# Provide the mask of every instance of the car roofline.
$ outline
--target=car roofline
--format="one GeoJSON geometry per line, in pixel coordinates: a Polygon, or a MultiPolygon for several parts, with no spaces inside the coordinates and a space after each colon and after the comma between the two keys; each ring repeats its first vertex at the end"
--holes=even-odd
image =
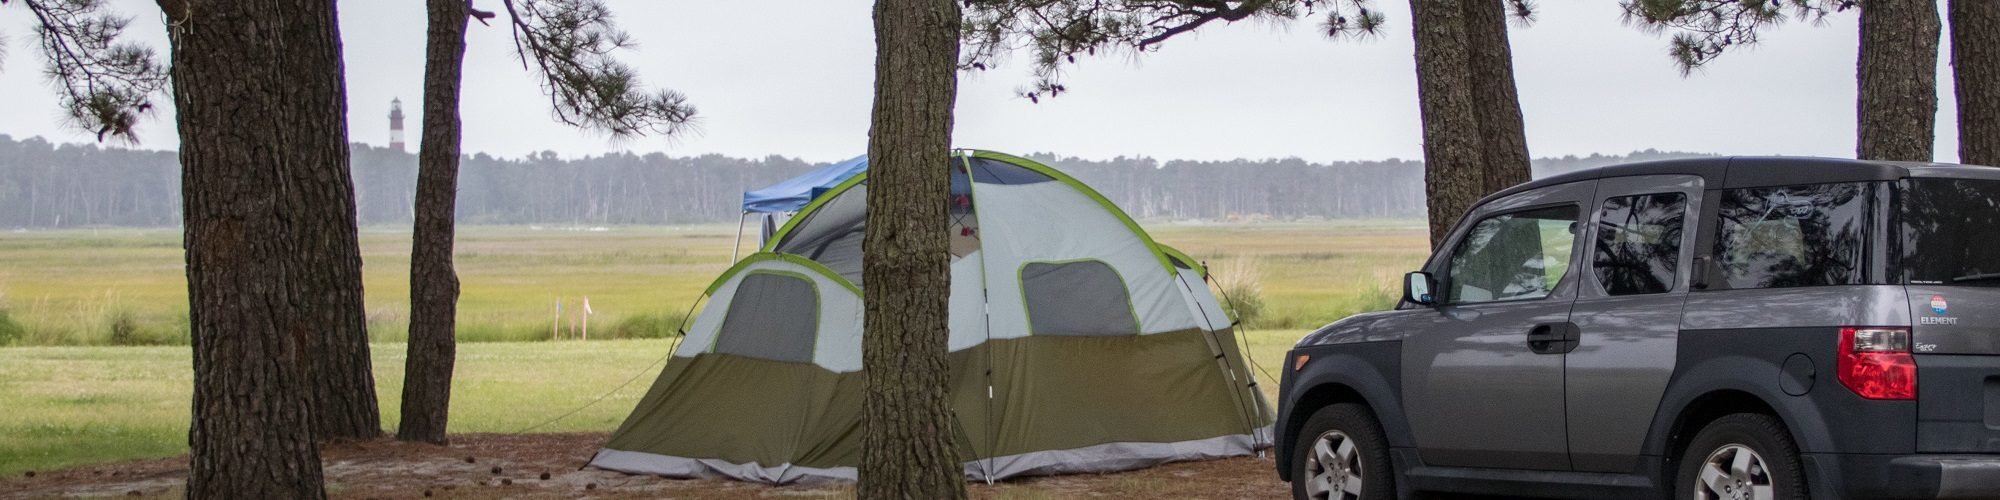
{"type": "Polygon", "coordinates": [[[1686,175],[1703,177],[1708,189],[1728,189],[1842,182],[1894,181],[1906,178],[1951,178],[2000,180],[2000,168],[1942,163],[1881,161],[1799,156],[1710,156],[1626,163],[1592,168],[1550,176],[1517,185],[1482,198],[1472,206],[1482,205],[1495,199],[1548,186],[1607,178],[1659,175],[1686,175]]]}

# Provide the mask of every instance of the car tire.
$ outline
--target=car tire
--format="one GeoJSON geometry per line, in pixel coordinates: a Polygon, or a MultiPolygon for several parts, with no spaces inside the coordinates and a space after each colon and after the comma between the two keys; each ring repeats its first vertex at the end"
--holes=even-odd
{"type": "Polygon", "coordinates": [[[1396,497],[1396,489],[1387,444],[1378,422],[1366,405],[1343,403],[1321,408],[1305,421],[1293,449],[1291,482],[1293,498],[1301,500],[1384,500],[1396,497]]]}
{"type": "Polygon", "coordinates": [[[1761,500],[1788,500],[1809,498],[1797,446],[1780,421],[1770,415],[1739,413],[1722,417],[1705,426],[1690,443],[1680,460],[1675,480],[1675,498],[1688,499],[1761,500]]]}

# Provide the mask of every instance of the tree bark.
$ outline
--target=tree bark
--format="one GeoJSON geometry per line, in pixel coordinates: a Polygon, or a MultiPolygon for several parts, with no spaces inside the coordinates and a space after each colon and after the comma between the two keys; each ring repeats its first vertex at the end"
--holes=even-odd
{"type": "MultiPolygon", "coordinates": [[[[318,440],[370,439],[382,434],[367,333],[355,198],[346,131],[347,116],[343,60],[337,24],[298,28],[286,34],[296,40],[290,45],[300,56],[279,61],[295,79],[291,98],[308,102],[316,112],[293,117],[297,151],[287,187],[292,193],[287,199],[295,221],[288,232],[300,243],[294,279],[301,293],[298,305],[315,332],[305,338],[316,433],[318,440]]],[[[288,5],[315,3],[310,0],[285,0],[288,5]]]]}
{"type": "Polygon", "coordinates": [[[1465,19],[1469,71],[1474,111],[1479,124],[1478,133],[1482,142],[1483,184],[1481,197],[1529,181],[1531,177],[1531,159],[1525,138],[1524,121],[1513,71],[1508,26],[1507,6],[1500,0],[1462,0],[1461,11],[1465,19]]]}
{"type": "Polygon", "coordinates": [[[954,443],[956,419],[949,405],[947,356],[949,275],[948,216],[950,145],[956,90],[960,9],[955,0],[877,0],[874,9],[877,48],[875,93],[869,142],[870,184],[864,245],[865,316],[864,359],[867,391],[864,398],[864,443],[857,495],[861,499],[949,499],[966,497],[962,463],[954,443]]]}
{"type": "Polygon", "coordinates": [[[291,0],[203,2],[194,16],[187,2],[161,1],[171,23],[171,75],[179,135],[194,372],[188,498],[323,498],[324,494],[311,405],[310,339],[324,332],[318,316],[305,314],[309,288],[296,284],[302,261],[293,256],[311,249],[290,234],[311,218],[296,211],[295,176],[326,168],[318,163],[344,158],[346,144],[314,135],[341,138],[345,127],[326,128],[344,116],[338,100],[319,95],[338,87],[339,57],[327,58],[324,49],[336,45],[334,3],[291,0]]]}
{"type": "Polygon", "coordinates": [[[1860,48],[1858,60],[1858,139],[1857,156],[1862,159],[1905,161],[1932,161],[1936,107],[1936,66],[1941,25],[1935,3],[1928,1],[1902,0],[1863,0],[1860,16],[1860,48]]]}
{"type": "Polygon", "coordinates": [[[425,86],[411,266],[411,309],[408,346],[398,439],[445,444],[455,356],[455,314],[460,288],[453,266],[455,204],[461,141],[460,95],[468,13],[466,0],[428,0],[429,24],[425,76],[425,86]]]}
{"type": "Polygon", "coordinates": [[[1481,196],[1486,180],[1481,157],[1484,144],[1478,136],[1480,127],[1474,105],[1470,79],[1467,25],[1460,0],[1411,0],[1417,74],[1424,143],[1426,189],[1432,248],[1442,244],[1453,226],[1481,196]]]}
{"type": "Polygon", "coordinates": [[[1959,135],[1959,163],[2000,167],[2000,2],[1989,0],[1951,0],[1948,7],[1951,30],[1951,51],[1957,101],[1959,135]]]}

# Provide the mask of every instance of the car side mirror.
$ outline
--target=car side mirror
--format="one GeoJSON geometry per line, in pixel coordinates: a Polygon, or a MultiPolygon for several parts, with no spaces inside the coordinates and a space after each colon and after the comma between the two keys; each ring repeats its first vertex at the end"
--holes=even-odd
{"type": "Polygon", "coordinates": [[[1437,301],[1433,294],[1435,279],[1429,272],[1411,272],[1406,275],[1403,300],[1410,303],[1426,306],[1436,305],[1437,301]]]}

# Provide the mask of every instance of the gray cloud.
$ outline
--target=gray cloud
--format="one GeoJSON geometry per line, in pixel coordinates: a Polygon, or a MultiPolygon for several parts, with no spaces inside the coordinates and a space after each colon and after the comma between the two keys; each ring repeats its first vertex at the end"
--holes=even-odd
{"type": "MultiPolygon", "coordinates": [[[[1385,0],[1390,23],[1382,38],[1334,42],[1319,37],[1311,23],[1211,26],[1140,57],[1121,55],[1086,61],[1068,73],[1069,94],[1035,105],[1012,92],[1029,80],[1023,63],[965,76],[961,84],[955,142],[963,146],[1022,152],[1044,151],[1097,158],[1127,155],[1196,159],[1299,157],[1317,161],[1421,157],[1407,3],[1385,0]]],[[[703,113],[699,134],[670,139],[644,138],[615,142],[555,124],[533,81],[514,58],[506,29],[472,25],[464,109],[466,150],[510,157],[547,149],[568,156],[620,151],[756,156],[777,154],[821,161],[847,158],[865,149],[873,60],[870,3],[862,0],[721,2],[613,0],[613,6],[641,46],[624,57],[651,83],[687,93],[703,113]]],[[[1852,12],[1833,17],[1828,26],[1786,25],[1752,49],[1730,54],[1689,78],[1680,78],[1664,54],[1665,40],[1620,25],[1614,1],[1545,1],[1537,24],[1513,30],[1515,59],[1531,150],[1538,157],[1651,148],[1735,154],[1853,155],[1855,27],[1852,12]]],[[[349,79],[351,139],[386,144],[388,101],[400,96],[408,107],[413,142],[421,92],[424,13],[420,2],[405,0],[347,0],[340,3],[349,79]]],[[[0,24],[12,45],[0,73],[0,95],[9,96],[0,118],[0,133],[86,143],[90,135],[60,128],[53,96],[41,77],[27,17],[16,7],[0,7],[0,24]]],[[[1949,70],[1941,60],[1938,159],[1957,158],[1949,70]]],[[[134,31],[166,50],[156,6],[145,0],[119,0],[114,4],[138,16],[134,31]]],[[[141,148],[173,148],[176,142],[170,109],[143,126],[141,148]]]]}

